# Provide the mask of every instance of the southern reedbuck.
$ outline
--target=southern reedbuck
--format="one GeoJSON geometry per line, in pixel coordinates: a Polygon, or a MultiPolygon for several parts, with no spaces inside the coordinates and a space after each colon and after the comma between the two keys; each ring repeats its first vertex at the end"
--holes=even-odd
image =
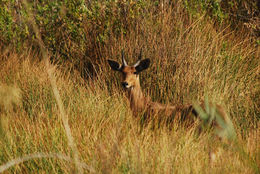
{"type": "MultiPolygon", "coordinates": [[[[180,105],[174,104],[176,105],[169,105],[151,101],[150,97],[145,97],[141,89],[139,76],[140,72],[147,69],[150,64],[150,59],[142,59],[142,50],[138,56],[138,60],[133,66],[129,66],[125,60],[123,50],[122,53],[122,64],[119,63],[113,60],[107,60],[112,70],[119,71],[122,75],[122,80],[121,84],[127,93],[130,104],[131,109],[135,117],[144,116],[145,121],[154,120],[166,123],[174,123],[176,120],[180,122],[189,123],[186,125],[192,125],[197,118],[199,114],[195,109],[192,104],[180,105]]],[[[231,123],[226,113],[223,108],[219,105],[214,105],[213,115],[218,115],[221,123],[231,123]]],[[[206,120],[207,124],[208,122],[216,128],[220,130],[224,126],[219,125],[216,118],[211,117],[206,120]]],[[[201,102],[200,107],[203,108],[207,107],[204,102],[201,102]]],[[[213,106],[211,103],[209,105],[213,106]]]]}

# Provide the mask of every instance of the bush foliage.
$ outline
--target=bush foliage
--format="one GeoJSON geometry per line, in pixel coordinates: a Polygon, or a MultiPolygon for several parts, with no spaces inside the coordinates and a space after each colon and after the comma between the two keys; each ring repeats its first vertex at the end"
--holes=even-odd
{"type": "MultiPolygon", "coordinates": [[[[44,42],[49,51],[56,57],[59,55],[59,58],[53,58],[57,61],[61,61],[68,60],[78,65],[96,63],[104,56],[102,50],[108,47],[112,37],[117,39],[123,36],[131,34],[131,31],[136,29],[140,23],[149,27],[158,32],[158,28],[164,27],[160,21],[164,11],[174,10],[175,12],[170,15],[178,16],[180,9],[183,15],[190,15],[194,19],[205,16],[214,23],[230,25],[241,28],[246,26],[252,31],[251,34],[256,34],[259,27],[258,21],[259,11],[256,1],[246,0],[219,1],[215,0],[177,1],[149,1],[145,0],[133,1],[98,0],[92,1],[82,1],[68,0],[64,1],[52,0],[44,1],[31,1],[29,2],[34,14],[35,21],[40,30],[44,42]]],[[[25,47],[29,47],[35,44],[34,40],[35,38],[28,20],[28,13],[24,7],[23,1],[8,1],[4,0],[0,2],[0,41],[5,45],[11,46],[21,50],[25,47]]]]}

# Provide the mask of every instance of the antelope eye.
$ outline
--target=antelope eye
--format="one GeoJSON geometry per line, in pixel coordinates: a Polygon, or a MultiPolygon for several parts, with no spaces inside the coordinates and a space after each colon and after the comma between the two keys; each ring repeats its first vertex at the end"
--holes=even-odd
{"type": "Polygon", "coordinates": [[[126,73],[122,72],[123,79],[124,78],[126,77],[126,73]]]}

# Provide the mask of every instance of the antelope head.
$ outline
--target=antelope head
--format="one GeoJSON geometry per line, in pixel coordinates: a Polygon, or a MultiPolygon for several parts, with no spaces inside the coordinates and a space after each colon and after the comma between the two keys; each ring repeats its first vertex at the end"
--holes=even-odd
{"type": "Polygon", "coordinates": [[[141,50],[139,57],[138,55],[138,60],[133,66],[129,66],[126,61],[124,57],[124,53],[122,50],[122,64],[119,63],[113,60],[108,60],[108,62],[112,70],[118,71],[122,73],[122,79],[121,83],[124,89],[132,89],[138,86],[139,88],[140,86],[139,77],[139,73],[148,68],[150,64],[150,59],[146,59],[142,60],[142,52],[141,50]]]}

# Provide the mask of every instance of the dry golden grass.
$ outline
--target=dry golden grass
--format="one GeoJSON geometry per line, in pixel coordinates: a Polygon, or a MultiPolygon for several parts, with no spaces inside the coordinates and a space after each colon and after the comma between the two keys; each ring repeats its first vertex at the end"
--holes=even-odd
{"type": "MultiPolygon", "coordinates": [[[[97,80],[86,82],[80,78],[76,71],[72,73],[67,70],[61,71],[56,66],[55,75],[60,94],[66,111],[69,116],[69,124],[83,164],[85,173],[211,173],[256,173],[259,169],[259,140],[260,136],[258,127],[247,129],[248,133],[242,134],[240,125],[235,124],[238,135],[237,144],[216,143],[211,133],[206,132],[196,137],[194,129],[186,129],[175,125],[172,131],[163,128],[156,130],[152,130],[148,127],[140,131],[141,127],[137,121],[133,119],[125,97],[116,85],[110,85],[118,89],[108,90],[105,78],[107,73],[101,74],[97,80]],[[213,165],[210,164],[208,153],[211,147],[217,149],[219,155],[213,165]]],[[[70,152],[66,135],[59,116],[59,112],[43,62],[31,61],[34,55],[27,56],[10,53],[7,57],[2,56],[1,61],[3,67],[0,72],[2,84],[16,86],[21,90],[22,99],[17,99],[9,93],[15,100],[20,100],[15,110],[1,110],[1,139],[0,148],[1,164],[4,164],[10,160],[30,154],[41,153],[47,153],[50,157],[44,155],[13,166],[4,172],[9,173],[32,173],[36,172],[45,173],[71,173],[73,169],[70,157],[70,152]],[[54,154],[62,154],[66,160],[59,158],[54,154]]],[[[227,104],[227,108],[232,107],[232,102],[227,104]]]]}
{"type": "Polygon", "coordinates": [[[72,173],[83,167],[84,173],[255,173],[259,173],[260,163],[259,96],[260,92],[259,71],[259,47],[256,43],[256,39],[251,37],[244,31],[233,31],[228,27],[224,29],[217,27],[202,17],[194,21],[180,8],[174,7],[178,9],[166,9],[157,16],[137,23],[136,28],[120,38],[111,36],[109,43],[103,48],[97,76],[86,79],[82,79],[79,72],[70,65],[48,65],[43,61],[38,61],[39,54],[27,49],[21,54],[17,54],[11,49],[6,48],[0,52],[0,121],[0,171],[7,173],[72,173]],[[237,140],[233,142],[225,142],[217,141],[212,132],[207,132],[197,135],[195,128],[187,129],[177,124],[170,130],[166,128],[152,129],[148,126],[144,128],[133,118],[125,96],[119,85],[118,76],[111,72],[105,60],[109,58],[118,59],[121,48],[125,49],[128,61],[134,62],[142,46],[145,56],[150,58],[152,62],[152,67],[141,75],[141,84],[146,95],[150,95],[153,100],[165,103],[184,103],[198,101],[208,96],[210,100],[224,106],[232,119],[237,133],[237,140]],[[213,148],[217,153],[217,157],[213,164],[209,161],[209,153],[213,148]],[[68,123],[71,135],[64,128],[64,122],[61,111],[68,117],[68,123]],[[56,83],[62,107],[58,106],[57,94],[53,93],[56,83]],[[71,142],[76,145],[74,151],[71,142]],[[75,158],[75,149],[79,156],[75,158]],[[52,70],[48,76],[50,66],[52,70]]]}

